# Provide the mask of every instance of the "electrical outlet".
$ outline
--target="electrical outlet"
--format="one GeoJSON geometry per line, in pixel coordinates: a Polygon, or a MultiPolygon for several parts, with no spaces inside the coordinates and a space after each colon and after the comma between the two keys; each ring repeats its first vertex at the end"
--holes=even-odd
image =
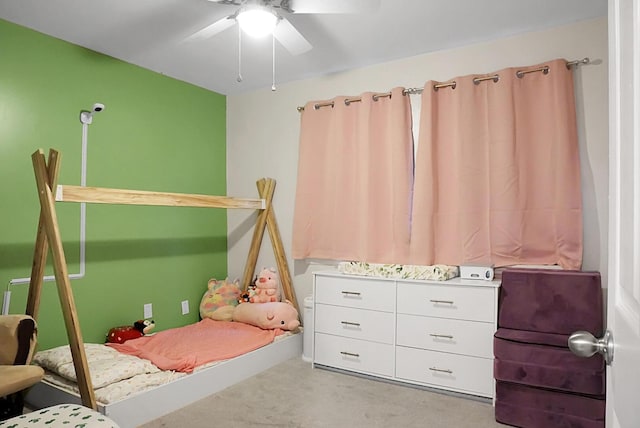
{"type": "Polygon", "coordinates": [[[189,313],[189,301],[187,300],[185,300],[181,302],[182,311],[182,315],[185,315],[189,313]]]}
{"type": "Polygon", "coordinates": [[[144,304],[144,318],[147,319],[151,318],[153,317],[152,304],[150,303],[146,304],[144,304]]]}

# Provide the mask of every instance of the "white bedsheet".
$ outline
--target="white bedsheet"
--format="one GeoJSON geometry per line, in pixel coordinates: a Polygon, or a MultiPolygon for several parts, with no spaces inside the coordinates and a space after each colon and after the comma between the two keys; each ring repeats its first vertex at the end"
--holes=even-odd
{"type": "MultiPolygon", "coordinates": [[[[133,395],[170,382],[188,374],[179,372],[167,371],[159,371],[155,373],[145,373],[136,375],[127,379],[122,380],[100,388],[95,388],[94,393],[97,402],[101,404],[110,404],[116,402],[133,395]]],[[[77,395],[80,394],[77,384],[54,373],[49,371],[45,371],[44,380],[48,382],[73,392],[77,395]]]]}

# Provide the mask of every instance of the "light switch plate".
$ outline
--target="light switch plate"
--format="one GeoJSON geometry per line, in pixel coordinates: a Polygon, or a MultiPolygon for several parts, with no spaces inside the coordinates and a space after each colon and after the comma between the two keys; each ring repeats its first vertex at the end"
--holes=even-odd
{"type": "Polygon", "coordinates": [[[150,303],[146,304],[144,304],[144,317],[145,319],[152,318],[153,316],[152,308],[152,304],[150,303]]]}
{"type": "Polygon", "coordinates": [[[187,300],[185,300],[181,302],[182,310],[182,315],[185,315],[189,313],[189,301],[187,300]]]}

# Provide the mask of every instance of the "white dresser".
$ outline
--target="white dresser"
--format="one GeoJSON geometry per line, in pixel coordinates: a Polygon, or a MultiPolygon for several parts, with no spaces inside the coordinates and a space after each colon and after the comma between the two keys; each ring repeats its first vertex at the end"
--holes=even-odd
{"type": "Polygon", "coordinates": [[[405,280],[345,275],[334,272],[315,272],[314,277],[314,330],[313,363],[408,383],[492,398],[494,394],[492,343],[496,325],[499,281],[465,280],[458,278],[446,281],[405,280]]]}

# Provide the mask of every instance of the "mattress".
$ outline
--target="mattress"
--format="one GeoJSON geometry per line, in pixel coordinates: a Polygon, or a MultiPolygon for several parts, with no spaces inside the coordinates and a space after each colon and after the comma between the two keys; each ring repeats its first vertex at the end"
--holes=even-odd
{"type": "Polygon", "coordinates": [[[459,271],[458,266],[446,265],[439,264],[435,265],[414,265],[392,264],[381,264],[352,261],[348,262],[340,262],[337,269],[344,274],[382,277],[386,278],[445,281],[455,277],[459,276],[459,271]]]}
{"type": "MultiPolygon", "coordinates": [[[[162,370],[147,359],[121,353],[114,348],[105,344],[85,343],[84,347],[96,400],[100,404],[107,405],[174,381],[182,377],[191,375],[189,373],[172,370],[162,370]]],[[[54,385],[79,396],[79,389],[76,382],[75,370],[70,350],[68,344],[55,348],[38,352],[33,359],[33,364],[39,365],[45,369],[44,381],[54,385]]],[[[226,358],[200,365],[194,368],[193,373],[205,369],[214,366],[229,360],[226,358]]],[[[274,337],[276,341],[295,333],[289,332],[284,332],[274,337]]]]}
{"type": "MultiPolygon", "coordinates": [[[[169,382],[182,374],[170,371],[162,371],[149,361],[137,357],[121,354],[116,350],[103,344],[86,343],[84,346],[92,382],[96,395],[96,400],[104,404],[114,402],[140,391],[169,382]]],[[[45,380],[53,384],[78,394],[75,371],[69,346],[66,345],[36,353],[32,363],[45,368],[45,380]]]]}
{"type": "MultiPolygon", "coordinates": [[[[260,373],[269,368],[293,358],[302,357],[303,342],[301,333],[285,333],[269,344],[234,358],[197,368],[191,373],[178,374],[174,379],[156,387],[147,385],[146,389],[135,391],[119,400],[108,404],[97,402],[97,409],[100,413],[112,419],[122,428],[134,428],[183,407],[260,373]]],[[[80,395],[44,380],[28,390],[24,401],[30,408],[37,409],[65,403],[81,404],[80,395]]],[[[123,385],[121,381],[110,388],[118,388],[123,385]]]]}

